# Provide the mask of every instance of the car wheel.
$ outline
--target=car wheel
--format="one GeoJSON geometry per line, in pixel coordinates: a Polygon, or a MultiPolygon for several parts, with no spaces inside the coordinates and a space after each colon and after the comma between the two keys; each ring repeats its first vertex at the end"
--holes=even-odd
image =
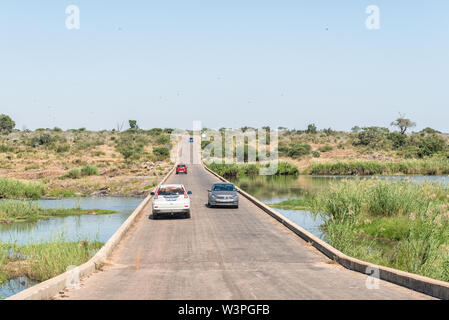
{"type": "Polygon", "coordinates": [[[190,211],[189,211],[185,214],[185,218],[187,218],[187,219],[191,217],[190,211]]]}
{"type": "Polygon", "coordinates": [[[159,219],[158,218],[158,214],[157,216],[154,212],[153,215],[153,220],[159,219]]]}

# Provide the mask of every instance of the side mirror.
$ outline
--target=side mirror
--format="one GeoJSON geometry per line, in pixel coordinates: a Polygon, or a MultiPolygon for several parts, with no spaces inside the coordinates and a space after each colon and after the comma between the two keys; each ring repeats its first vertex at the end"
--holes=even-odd
{"type": "Polygon", "coordinates": [[[211,192],[212,191],[208,189],[207,192],[211,192]]]}
{"type": "Polygon", "coordinates": [[[188,191],[187,194],[191,195],[192,193],[192,191],[188,191]]]}
{"type": "Polygon", "coordinates": [[[150,195],[154,196],[155,194],[155,192],[151,192],[150,195]]]}

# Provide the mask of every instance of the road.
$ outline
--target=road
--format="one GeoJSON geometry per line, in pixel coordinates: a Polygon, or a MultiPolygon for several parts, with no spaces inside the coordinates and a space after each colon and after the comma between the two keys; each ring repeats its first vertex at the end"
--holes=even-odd
{"type": "Polygon", "coordinates": [[[151,205],[146,206],[144,213],[124,238],[102,270],[81,281],[81,288],[68,291],[55,299],[429,299],[430,297],[381,280],[379,289],[366,289],[366,275],[348,270],[333,262],[246,199],[241,197],[239,209],[214,209],[206,207],[208,187],[218,180],[199,165],[190,164],[188,175],[172,175],[166,183],[182,183],[193,192],[191,202],[191,219],[171,219],[153,220],[151,216],[151,205]]]}

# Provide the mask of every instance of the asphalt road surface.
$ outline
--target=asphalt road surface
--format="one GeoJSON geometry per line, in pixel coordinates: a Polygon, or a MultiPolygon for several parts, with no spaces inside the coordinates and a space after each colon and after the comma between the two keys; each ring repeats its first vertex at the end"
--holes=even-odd
{"type": "Polygon", "coordinates": [[[367,275],[348,270],[332,262],[322,254],[246,199],[241,196],[239,209],[206,208],[207,190],[217,179],[199,165],[190,164],[188,175],[172,175],[166,183],[181,183],[193,192],[191,199],[191,219],[176,218],[153,220],[151,216],[151,203],[146,207],[144,212],[119,245],[104,268],[82,281],[80,289],[74,289],[54,298],[59,299],[429,299],[430,297],[381,280],[379,289],[368,289],[366,285],[367,275]]]}

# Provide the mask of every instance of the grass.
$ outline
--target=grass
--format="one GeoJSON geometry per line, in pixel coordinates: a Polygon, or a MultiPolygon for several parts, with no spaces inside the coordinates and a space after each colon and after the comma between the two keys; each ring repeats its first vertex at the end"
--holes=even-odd
{"type": "Polygon", "coordinates": [[[8,280],[23,276],[35,281],[44,281],[63,273],[66,271],[68,266],[78,266],[88,261],[103,245],[103,243],[95,241],[66,242],[60,237],[49,243],[39,243],[19,246],[14,244],[0,244],[0,283],[4,282],[8,280]]]}
{"type": "Polygon", "coordinates": [[[37,199],[43,196],[45,192],[45,188],[43,184],[37,183],[27,183],[14,179],[0,178],[0,198],[4,198],[8,199],[15,198],[25,199],[26,198],[37,199]]]}
{"type": "Polygon", "coordinates": [[[67,216],[91,214],[100,215],[113,213],[116,211],[101,209],[81,209],[80,207],[70,208],[55,208],[47,209],[39,207],[37,202],[20,200],[4,200],[0,202],[0,223],[7,223],[27,221],[33,221],[58,216],[67,216]]]}
{"type": "MultiPolygon", "coordinates": [[[[221,176],[231,178],[250,176],[254,176],[259,175],[259,170],[264,167],[263,165],[259,164],[223,164],[214,162],[206,166],[221,176]]],[[[299,174],[299,169],[295,165],[285,162],[278,162],[278,169],[275,175],[295,175],[299,174]]],[[[264,166],[266,167],[269,165],[264,166]]]]}
{"type": "Polygon", "coordinates": [[[411,183],[406,181],[394,182],[376,179],[357,181],[346,181],[332,184],[328,189],[317,192],[310,203],[313,212],[323,215],[327,221],[323,227],[326,233],[329,243],[346,254],[356,258],[445,281],[449,281],[449,191],[444,185],[436,183],[411,183]]]}
{"type": "Polygon", "coordinates": [[[294,199],[292,199],[286,200],[278,203],[272,204],[268,205],[274,208],[288,209],[293,210],[307,210],[311,208],[313,199],[307,198],[294,199]]]}
{"type": "Polygon", "coordinates": [[[307,168],[304,173],[315,175],[390,175],[401,174],[405,175],[409,174],[430,175],[444,175],[449,174],[449,160],[438,160],[415,160],[392,162],[366,161],[343,161],[324,163],[314,163],[307,168]]]}

